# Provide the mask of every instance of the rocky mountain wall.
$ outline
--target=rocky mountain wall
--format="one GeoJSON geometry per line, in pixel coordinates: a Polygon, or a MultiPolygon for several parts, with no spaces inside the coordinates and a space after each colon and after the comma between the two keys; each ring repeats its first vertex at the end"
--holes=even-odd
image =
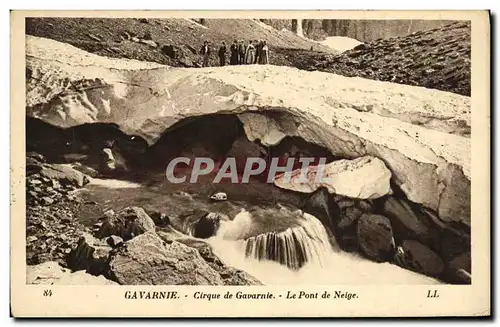
{"type": "MultiPolygon", "coordinates": [[[[333,19],[303,19],[301,25],[304,36],[314,39],[323,39],[329,36],[343,36],[353,38],[363,42],[371,42],[381,38],[389,38],[405,36],[416,32],[438,28],[453,22],[448,20],[351,20],[343,19],[339,20],[333,19]]],[[[284,28],[295,31],[292,20],[275,20],[263,19],[265,23],[279,29],[284,28]]]]}

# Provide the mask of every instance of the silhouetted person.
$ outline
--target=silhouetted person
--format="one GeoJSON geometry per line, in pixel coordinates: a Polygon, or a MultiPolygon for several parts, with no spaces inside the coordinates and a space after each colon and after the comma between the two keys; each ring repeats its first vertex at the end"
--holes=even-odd
{"type": "Polygon", "coordinates": [[[204,41],[204,44],[201,49],[200,52],[203,56],[203,67],[209,67],[209,66],[210,48],[208,42],[209,41],[204,41]]]}
{"type": "Polygon", "coordinates": [[[257,42],[257,39],[256,42],[256,54],[254,62],[255,64],[260,63],[261,51],[262,51],[263,43],[262,41],[257,42]]]}
{"type": "Polygon", "coordinates": [[[238,46],[238,42],[235,40],[231,46],[230,49],[231,54],[230,59],[230,65],[235,65],[239,64],[239,57],[238,46]]]}
{"type": "Polygon", "coordinates": [[[226,46],[224,40],[219,48],[218,53],[219,58],[220,66],[224,66],[225,65],[226,57],[226,46]]]}
{"type": "Polygon", "coordinates": [[[259,60],[259,64],[269,64],[269,49],[266,41],[263,41],[260,54],[259,60]]]}
{"type": "Polygon", "coordinates": [[[245,64],[245,57],[247,48],[244,43],[244,41],[240,41],[238,48],[239,56],[239,63],[240,65],[245,64]]]}
{"type": "Polygon", "coordinates": [[[250,39],[246,52],[245,63],[248,64],[253,64],[255,59],[255,48],[250,39]]]}

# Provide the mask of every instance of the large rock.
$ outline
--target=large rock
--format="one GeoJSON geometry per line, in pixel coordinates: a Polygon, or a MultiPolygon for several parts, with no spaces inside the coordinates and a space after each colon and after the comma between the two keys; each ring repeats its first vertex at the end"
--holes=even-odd
{"type": "Polygon", "coordinates": [[[108,245],[106,241],[95,239],[91,234],[84,233],[79,239],[77,247],[71,251],[67,259],[68,268],[69,268],[75,271],[80,270],[84,270],[93,275],[100,275],[106,273],[108,269],[109,254],[112,249],[110,245],[108,245]]]}
{"type": "Polygon", "coordinates": [[[119,236],[125,241],[148,231],[155,231],[155,225],[153,221],[142,208],[136,207],[127,207],[116,214],[112,214],[107,217],[105,217],[103,222],[97,233],[98,238],[102,238],[114,235],[119,236]]]}
{"type": "Polygon", "coordinates": [[[99,177],[98,176],[98,171],[92,168],[78,162],[76,162],[71,164],[71,167],[76,170],[84,174],[93,178],[99,177]]]}
{"type": "Polygon", "coordinates": [[[457,256],[447,263],[448,267],[454,270],[463,269],[466,271],[471,272],[471,252],[467,252],[457,256]]]}
{"type": "Polygon", "coordinates": [[[129,170],[127,166],[125,158],[121,155],[119,151],[113,150],[109,148],[103,148],[100,154],[101,158],[99,168],[99,170],[103,176],[113,176],[118,175],[129,170]]]}
{"type": "Polygon", "coordinates": [[[209,265],[212,268],[219,274],[224,281],[225,285],[260,285],[263,284],[254,277],[247,273],[238,269],[228,266],[223,262],[219,258],[213,251],[212,247],[210,244],[203,240],[186,235],[176,230],[171,226],[158,228],[156,234],[163,240],[169,244],[175,241],[197,250],[201,256],[209,265]]]}
{"type": "Polygon", "coordinates": [[[399,241],[410,238],[418,240],[423,243],[427,243],[431,242],[431,235],[429,227],[415,213],[408,202],[402,199],[397,199],[393,197],[389,197],[384,203],[384,214],[391,219],[392,224],[396,237],[399,241]]]}
{"type": "Polygon", "coordinates": [[[445,263],[445,275],[448,281],[464,284],[471,284],[471,253],[467,252],[460,255],[454,258],[450,261],[445,263]]]}
{"type": "Polygon", "coordinates": [[[183,243],[189,246],[196,248],[204,260],[216,271],[217,271],[223,280],[225,285],[238,286],[262,285],[262,283],[252,276],[244,271],[228,266],[221,261],[213,251],[212,247],[207,243],[203,244],[198,242],[194,243],[186,239],[185,238],[183,243]]]}
{"type": "Polygon", "coordinates": [[[324,166],[324,170],[320,173],[321,179],[317,178],[318,172],[317,166],[311,166],[303,180],[301,177],[301,169],[294,170],[289,181],[283,173],[276,177],[274,183],[278,187],[304,193],[311,193],[320,187],[325,187],[329,192],[353,198],[366,199],[375,199],[385,195],[391,192],[390,183],[391,173],[380,159],[367,156],[349,160],[340,160],[329,163],[324,166]]]}
{"type": "Polygon", "coordinates": [[[390,259],[394,252],[394,238],[393,240],[392,230],[389,219],[380,215],[366,214],[360,217],[357,226],[358,238],[358,242],[361,252],[371,259],[380,262],[386,261],[390,259]]]}
{"type": "Polygon", "coordinates": [[[445,268],[442,260],[437,254],[424,245],[414,240],[404,240],[398,249],[398,253],[396,255],[396,262],[402,267],[433,277],[439,277],[445,268]]]}
{"type": "Polygon", "coordinates": [[[43,163],[45,162],[45,158],[41,155],[37,153],[33,152],[26,154],[26,174],[27,176],[38,173],[43,169],[43,163]]]}
{"type": "Polygon", "coordinates": [[[156,226],[168,226],[170,223],[170,219],[167,214],[164,213],[159,211],[151,211],[147,213],[152,219],[156,226]]]}
{"type": "Polygon", "coordinates": [[[89,274],[84,271],[78,271],[73,273],[68,269],[61,266],[56,262],[52,261],[49,261],[33,266],[28,265],[26,269],[26,283],[29,284],[56,285],[116,285],[116,283],[101,276],[94,276],[89,274]]]}
{"type": "Polygon", "coordinates": [[[90,181],[84,174],[79,171],[74,169],[70,165],[56,164],[46,165],[39,171],[40,175],[47,178],[58,181],[63,185],[72,185],[78,187],[82,187],[90,181]]]}
{"type": "Polygon", "coordinates": [[[326,188],[320,188],[312,194],[305,202],[302,208],[304,211],[316,217],[320,220],[327,230],[329,230],[334,233],[335,233],[337,225],[337,220],[340,214],[340,208],[329,193],[326,188]]]}
{"type": "Polygon", "coordinates": [[[222,217],[219,213],[208,213],[202,217],[194,224],[193,229],[193,236],[200,238],[207,238],[211,237],[215,235],[220,225],[220,221],[222,217]]]}
{"type": "Polygon", "coordinates": [[[251,134],[246,128],[247,137],[253,141],[269,134],[269,125],[277,137],[270,137],[271,143],[279,140],[282,135],[298,137],[327,149],[336,157],[351,159],[368,155],[380,158],[391,172],[394,182],[412,202],[421,204],[439,213],[441,219],[470,225],[470,167],[471,139],[392,118],[399,115],[418,115],[443,121],[458,116],[470,120],[470,98],[441,91],[358,78],[349,78],[327,73],[302,71],[294,68],[265,65],[257,70],[252,66],[229,66],[218,69],[174,69],[153,64],[99,57],[57,42],[28,36],[26,40],[26,68],[28,72],[26,84],[28,114],[59,125],[74,125],[82,122],[111,121],[152,141],[157,139],[172,120],[212,113],[237,114],[244,126],[258,119],[259,124],[253,124],[251,134]],[[144,130],[142,126],[150,126],[153,119],[157,128],[144,130]],[[391,118],[373,113],[391,111],[391,118]]]}
{"type": "Polygon", "coordinates": [[[111,277],[119,283],[123,285],[224,285],[224,282],[219,274],[209,266],[207,262],[202,258],[197,250],[176,241],[168,242],[162,240],[155,232],[147,232],[125,243],[125,245],[115,250],[111,257],[110,264],[110,269],[111,277]]]}
{"type": "Polygon", "coordinates": [[[359,218],[365,214],[369,214],[371,211],[367,204],[361,201],[354,201],[351,199],[339,196],[335,196],[335,200],[339,207],[340,212],[338,216],[337,225],[337,239],[341,248],[345,251],[350,252],[359,251],[358,223],[359,218]]]}

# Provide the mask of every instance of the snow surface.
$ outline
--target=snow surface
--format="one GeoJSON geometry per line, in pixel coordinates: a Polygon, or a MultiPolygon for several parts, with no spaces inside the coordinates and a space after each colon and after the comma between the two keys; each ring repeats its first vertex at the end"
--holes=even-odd
{"type": "Polygon", "coordinates": [[[356,46],[362,43],[362,42],[352,38],[340,36],[331,36],[320,42],[320,43],[333,49],[340,52],[341,53],[350,50],[356,46]]]}

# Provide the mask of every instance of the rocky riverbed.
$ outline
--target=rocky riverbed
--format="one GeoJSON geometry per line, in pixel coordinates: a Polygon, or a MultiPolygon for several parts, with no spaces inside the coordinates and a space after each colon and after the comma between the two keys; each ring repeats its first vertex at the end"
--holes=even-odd
{"type": "Polygon", "coordinates": [[[96,215],[92,225],[86,224],[78,217],[86,206],[98,205],[96,202],[86,201],[77,191],[89,182],[90,178],[67,165],[47,164],[41,155],[34,153],[28,153],[29,171],[26,181],[27,192],[26,239],[28,283],[75,284],[161,284],[165,285],[184,284],[233,285],[254,285],[261,284],[256,279],[242,271],[227,266],[213,253],[209,244],[169,228],[168,218],[160,213],[153,213],[154,220],[140,207],[128,207],[115,214],[112,209],[96,215]]]}
{"type": "MultiPolygon", "coordinates": [[[[276,198],[271,202],[260,199],[252,204],[252,197],[275,187],[257,182],[243,189],[236,185],[228,187],[229,198],[247,197],[249,201],[214,201],[209,199],[210,189],[189,193],[172,189],[165,183],[150,183],[146,186],[129,181],[101,179],[90,166],[83,169],[81,164],[49,164],[41,154],[28,153],[29,169],[27,180],[27,259],[29,279],[32,283],[74,283],[167,284],[251,285],[262,283],[243,270],[229,266],[220,259],[208,239],[217,235],[222,225],[236,222],[235,227],[224,228],[221,238],[246,242],[246,255],[261,260],[277,261],[293,270],[307,269],[308,265],[330,260],[312,255],[303,256],[315,243],[317,228],[324,230],[327,247],[314,253],[332,254],[339,250],[351,253],[359,253],[367,259],[377,262],[388,262],[419,273],[454,283],[467,283],[470,269],[470,249],[466,232],[435,225],[429,214],[407,201],[396,197],[392,193],[375,199],[357,199],[340,195],[332,196],[324,186],[308,193],[275,189],[276,198]],[[311,213],[310,219],[317,220],[320,227],[302,227],[301,218],[295,211],[311,213]],[[240,212],[248,212],[251,221],[241,224],[240,212]],[[73,168],[88,172],[94,172],[93,176],[88,176],[73,168]],[[283,257],[283,253],[294,253],[292,257],[283,257]],[[284,243],[272,243],[283,238],[284,243]],[[302,228],[306,234],[300,235],[302,228]]],[[[356,167],[350,167],[347,171],[355,172],[356,167]]]]}

